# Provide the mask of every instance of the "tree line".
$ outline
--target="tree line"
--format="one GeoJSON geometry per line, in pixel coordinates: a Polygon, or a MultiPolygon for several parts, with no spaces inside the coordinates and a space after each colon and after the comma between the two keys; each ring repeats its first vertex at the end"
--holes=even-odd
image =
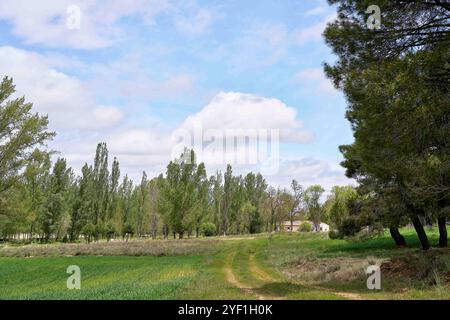
{"type": "Polygon", "coordinates": [[[144,171],[140,183],[136,184],[126,175],[122,178],[118,159],[114,158],[109,167],[109,153],[105,143],[98,143],[93,164],[82,167],[80,176],[76,176],[63,157],[51,162],[51,152],[34,149],[29,155],[22,170],[17,176],[12,185],[1,193],[0,234],[3,239],[13,239],[19,235],[29,240],[77,241],[82,237],[88,242],[103,239],[138,237],[184,237],[256,233],[265,231],[269,232],[282,230],[284,221],[308,217],[317,225],[325,219],[320,201],[324,189],[319,186],[311,186],[305,190],[293,179],[291,189],[276,189],[269,186],[261,174],[249,173],[244,176],[233,174],[232,166],[228,165],[224,173],[217,171],[215,175],[208,177],[204,163],[196,164],[194,151],[188,149],[178,158],[168,164],[166,172],[150,180],[144,171]]]}

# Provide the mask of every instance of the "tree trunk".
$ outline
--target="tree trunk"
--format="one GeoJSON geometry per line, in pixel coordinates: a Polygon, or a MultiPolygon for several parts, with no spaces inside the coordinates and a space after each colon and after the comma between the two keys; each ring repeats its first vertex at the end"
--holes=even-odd
{"type": "Polygon", "coordinates": [[[406,246],[406,241],[404,237],[402,236],[397,227],[390,227],[389,230],[391,235],[395,242],[397,246],[402,247],[406,246]]]}
{"type": "Polygon", "coordinates": [[[410,218],[421,243],[423,250],[430,250],[430,244],[418,214],[421,210],[417,210],[415,206],[410,202],[405,186],[400,178],[398,182],[399,186],[399,189],[406,207],[409,212],[410,218]]]}
{"type": "Polygon", "coordinates": [[[430,244],[428,238],[421,222],[418,215],[412,215],[411,218],[411,220],[413,224],[420,241],[423,250],[429,250],[430,248],[430,244]]]}
{"type": "Polygon", "coordinates": [[[440,233],[439,240],[439,247],[447,247],[448,245],[447,233],[446,222],[446,217],[440,217],[438,219],[439,235],[440,233]]]}

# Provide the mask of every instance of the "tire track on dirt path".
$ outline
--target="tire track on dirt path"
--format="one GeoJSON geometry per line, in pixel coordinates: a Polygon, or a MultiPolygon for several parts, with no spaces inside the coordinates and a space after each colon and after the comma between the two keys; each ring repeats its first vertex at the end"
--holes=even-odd
{"type": "Polygon", "coordinates": [[[244,291],[246,294],[251,295],[255,295],[257,296],[259,300],[264,300],[264,297],[257,294],[253,292],[252,288],[246,286],[238,280],[232,270],[232,266],[236,252],[233,252],[227,256],[224,270],[226,275],[226,280],[235,287],[236,287],[244,291]]]}
{"type": "Polygon", "coordinates": [[[242,290],[247,294],[256,296],[259,300],[266,300],[281,299],[280,297],[276,297],[263,295],[257,292],[256,291],[257,288],[252,287],[248,286],[239,281],[235,274],[233,273],[232,266],[236,252],[231,252],[233,253],[229,254],[226,260],[224,271],[225,271],[227,281],[234,286],[242,290]]]}
{"type": "Polygon", "coordinates": [[[250,255],[249,258],[249,268],[251,272],[255,275],[261,280],[265,282],[276,282],[276,279],[263,270],[256,264],[255,257],[254,255],[250,255]]]}
{"type": "Polygon", "coordinates": [[[308,286],[310,287],[319,290],[329,292],[341,297],[351,300],[366,300],[362,296],[356,293],[345,292],[341,291],[337,291],[333,289],[326,288],[318,286],[308,286]]]}

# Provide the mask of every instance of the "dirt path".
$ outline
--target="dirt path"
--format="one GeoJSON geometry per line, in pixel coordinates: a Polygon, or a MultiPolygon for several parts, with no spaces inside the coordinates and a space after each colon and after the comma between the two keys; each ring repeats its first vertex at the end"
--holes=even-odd
{"type": "Polygon", "coordinates": [[[263,270],[256,264],[255,257],[254,255],[250,255],[249,258],[249,267],[251,272],[261,280],[265,282],[274,282],[277,280],[263,270]]]}
{"type": "MultiPolygon", "coordinates": [[[[269,295],[263,295],[257,292],[258,287],[253,287],[243,284],[237,277],[233,271],[232,267],[236,252],[236,250],[227,256],[226,261],[224,268],[224,273],[225,271],[227,281],[234,286],[242,290],[246,294],[250,295],[255,296],[260,300],[278,300],[285,299],[285,297],[269,295]]],[[[257,280],[261,281],[266,284],[274,283],[278,280],[259,267],[257,263],[254,255],[249,255],[248,260],[248,266],[251,273],[257,280]]],[[[323,287],[305,284],[300,285],[311,288],[316,290],[328,292],[346,299],[353,300],[365,300],[359,294],[339,291],[323,287]]]]}
{"type": "Polygon", "coordinates": [[[238,280],[232,270],[232,266],[233,262],[236,252],[233,252],[227,257],[224,269],[226,276],[227,281],[235,287],[236,287],[244,291],[246,294],[251,295],[258,296],[256,297],[260,300],[268,300],[269,298],[265,296],[259,294],[254,291],[255,288],[253,288],[246,286],[238,280]]]}
{"type": "Polygon", "coordinates": [[[310,287],[318,290],[330,292],[331,293],[349,300],[365,300],[365,298],[364,298],[358,294],[354,293],[347,292],[337,291],[333,289],[326,288],[318,286],[308,286],[310,287]]]}

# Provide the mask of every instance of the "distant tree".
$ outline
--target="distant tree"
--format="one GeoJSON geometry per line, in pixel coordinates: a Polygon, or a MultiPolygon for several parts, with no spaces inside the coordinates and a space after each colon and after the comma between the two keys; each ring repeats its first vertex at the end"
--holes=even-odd
{"type": "Polygon", "coordinates": [[[96,228],[94,224],[92,223],[86,223],[88,224],[84,225],[81,231],[81,232],[88,243],[90,243],[95,234],[96,230],[96,228]]]}
{"type": "Polygon", "coordinates": [[[289,208],[288,214],[290,223],[290,230],[292,233],[293,229],[293,222],[295,218],[300,210],[300,206],[304,197],[304,192],[303,188],[296,180],[292,180],[291,185],[291,189],[292,193],[290,197],[285,200],[290,200],[287,205],[289,208]]]}
{"type": "Polygon", "coordinates": [[[321,197],[325,190],[319,185],[314,185],[309,187],[305,190],[304,197],[305,204],[308,213],[309,219],[313,222],[315,231],[320,231],[320,224],[322,220],[323,214],[324,213],[322,205],[320,202],[321,197]]]}
{"type": "Polygon", "coordinates": [[[197,210],[201,199],[198,188],[199,186],[200,176],[204,176],[203,169],[198,170],[199,166],[201,169],[203,165],[197,165],[194,151],[186,149],[179,159],[170,162],[167,168],[165,180],[162,180],[160,187],[159,207],[164,216],[166,216],[175,238],[177,233],[180,240],[188,230],[192,222],[193,210],[197,210]]]}
{"type": "Polygon", "coordinates": [[[46,192],[46,200],[40,213],[39,221],[41,222],[41,227],[47,241],[50,239],[51,235],[56,235],[57,240],[65,237],[70,225],[70,217],[68,216],[69,198],[69,189],[72,182],[72,169],[68,167],[65,159],[59,158],[55,163],[50,177],[46,192]]]}
{"type": "Polygon", "coordinates": [[[257,209],[250,201],[246,201],[242,206],[241,211],[240,223],[242,232],[243,231],[245,231],[245,233],[255,233],[255,221],[254,221],[257,210],[257,209]]]}
{"type": "Polygon", "coordinates": [[[119,203],[119,198],[118,191],[119,187],[120,171],[120,167],[118,159],[115,157],[112,164],[110,179],[109,184],[109,201],[108,210],[109,208],[107,219],[109,221],[114,219],[117,214],[119,203]]]}
{"type": "Polygon", "coordinates": [[[256,233],[260,232],[262,223],[261,214],[261,210],[263,206],[266,194],[266,190],[268,186],[265,180],[260,173],[256,174],[250,172],[244,177],[244,182],[246,197],[249,202],[255,209],[249,216],[249,233],[256,233]]]}
{"type": "Polygon", "coordinates": [[[81,168],[82,175],[76,181],[75,196],[72,204],[71,217],[71,224],[69,230],[70,241],[75,241],[79,236],[84,226],[89,223],[93,223],[95,221],[94,200],[93,196],[94,194],[94,184],[92,167],[91,167],[86,164],[81,168]]]}
{"type": "Polygon", "coordinates": [[[281,191],[276,189],[270,186],[267,192],[267,196],[264,204],[264,208],[267,210],[268,214],[268,226],[267,231],[271,232],[275,230],[276,229],[276,225],[278,221],[278,215],[280,211],[280,207],[282,206],[283,202],[282,203],[281,191]]]}
{"type": "Polygon", "coordinates": [[[335,228],[339,227],[344,219],[349,216],[350,212],[348,206],[348,201],[357,196],[357,192],[354,187],[350,186],[334,186],[331,190],[331,192],[326,201],[324,205],[324,211],[328,217],[331,223],[335,228]]]}
{"type": "Polygon", "coordinates": [[[146,232],[144,230],[145,218],[147,214],[148,204],[148,184],[147,175],[145,170],[142,175],[141,182],[138,188],[137,193],[137,210],[136,225],[137,235],[140,236],[146,232]]]}
{"type": "Polygon", "coordinates": [[[93,179],[95,188],[93,193],[94,198],[95,224],[96,224],[100,221],[105,221],[107,214],[108,210],[109,198],[109,182],[108,157],[108,151],[106,143],[99,143],[97,146],[93,170],[93,179]]]}
{"type": "Polygon", "coordinates": [[[20,200],[26,206],[29,236],[31,240],[35,232],[39,230],[39,226],[37,223],[38,217],[46,198],[46,193],[45,191],[49,182],[50,176],[50,170],[51,166],[50,155],[48,152],[43,152],[37,149],[35,149],[32,154],[23,173],[23,188],[20,192],[22,196],[20,200]]]}
{"type": "Polygon", "coordinates": [[[150,231],[152,238],[152,239],[156,239],[158,231],[158,227],[160,218],[159,216],[158,209],[158,200],[159,194],[158,183],[157,179],[152,179],[149,183],[149,187],[148,191],[149,193],[149,202],[150,208],[149,206],[150,218],[150,231]]]}
{"type": "Polygon", "coordinates": [[[234,183],[234,179],[231,165],[228,164],[226,170],[224,174],[223,198],[223,203],[221,207],[222,211],[220,220],[221,222],[221,226],[220,230],[224,233],[227,233],[229,229],[231,223],[232,217],[231,218],[232,212],[232,208],[234,188],[235,187],[234,183]]]}
{"type": "Polygon", "coordinates": [[[212,213],[213,217],[212,219],[217,228],[218,235],[223,233],[221,219],[223,196],[222,175],[218,170],[215,175],[210,178],[211,192],[210,196],[211,200],[212,213]]]}

